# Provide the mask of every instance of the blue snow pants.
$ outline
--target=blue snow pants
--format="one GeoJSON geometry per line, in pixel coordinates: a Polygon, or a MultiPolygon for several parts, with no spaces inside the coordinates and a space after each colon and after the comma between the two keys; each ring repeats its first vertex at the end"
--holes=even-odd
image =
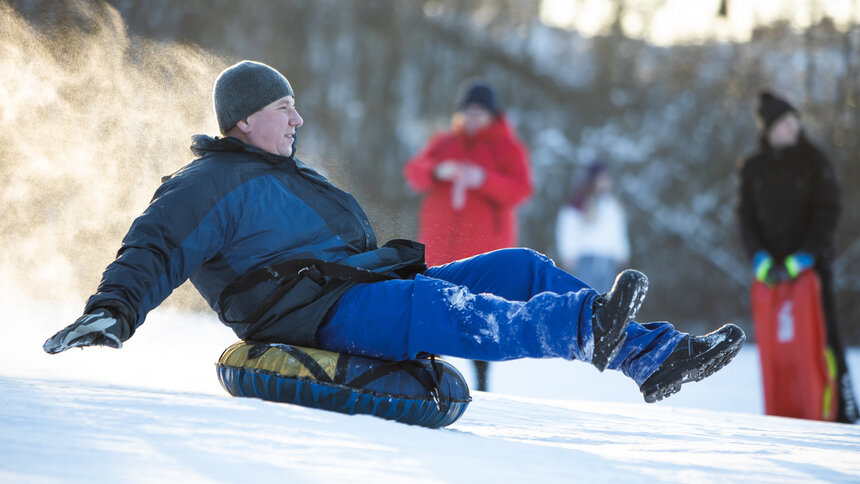
{"type": "MultiPolygon", "coordinates": [[[[328,314],[317,333],[321,349],[398,361],[415,358],[420,352],[477,360],[496,361],[528,357],[535,358],[557,357],[590,362],[593,354],[592,319],[592,303],[599,293],[570,274],[556,267],[551,259],[530,249],[519,248],[498,250],[431,268],[412,279],[360,284],[346,292],[328,314]]],[[[627,328],[627,338],[619,354],[610,362],[609,369],[619,369],[639,385],[658,368],[684,335],[667,322],[640,324],[632,321],[627,328]]]]}

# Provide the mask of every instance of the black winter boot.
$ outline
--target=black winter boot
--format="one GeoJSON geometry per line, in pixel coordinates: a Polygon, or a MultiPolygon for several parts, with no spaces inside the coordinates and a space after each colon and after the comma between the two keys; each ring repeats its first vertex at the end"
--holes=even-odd
{"type": "Polygon", "coordinates": [[[619,352],[626,338],[626,329],[630,320],[634,318],[644,300],[648,286],[648,280],[644,273],[629,269],[619,274],[609,292],[595,300],[592,321],[592,325],[594,344],[592,363],[601,372],[605,370],[609,363],[619,352]]]}
{"type": "Polygon", "coordinates": [[[745,335],[742,329],[733,324],[727,324],[712,332],[701,336],[685,336],[653,375],[649,376],[640,388],[646,402],[651,403],[662,399],[679,391],[682,384],[701,380],[709,376],[729,363],[739,351],[745,339],[745,335]]]}

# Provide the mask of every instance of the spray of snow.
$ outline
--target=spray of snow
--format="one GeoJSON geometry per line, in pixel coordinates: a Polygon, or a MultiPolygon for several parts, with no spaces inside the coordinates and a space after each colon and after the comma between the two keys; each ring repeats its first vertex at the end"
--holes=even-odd
{"type": "Polygon", "coordinates": [[[163,177],[190,161],[190,135],[200,132],[217,132],[211,101],[212,82],[227,62],[191,46],[158,43],[129,36],[118,12],[102,2],[55,2],[57,25],[35,27],[5,3],[0,4],[0,133],[4,133],[0,149],[0,204],[5,208],[0,223],[0,243],[15,250],[0,253],[0,269],[22,288],[37,294],[46,289],[79,300],[94,290],[104,267],[113,259],[121,239],[134,217],[143,210],[163,177]]]}

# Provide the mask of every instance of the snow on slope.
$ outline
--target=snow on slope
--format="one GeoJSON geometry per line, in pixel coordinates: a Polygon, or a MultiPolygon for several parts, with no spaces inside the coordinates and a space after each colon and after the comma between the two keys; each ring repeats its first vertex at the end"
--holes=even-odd
{"type": "MultiPolygon", "coordinates": [[[[91,348],[50,356],[39,348],[46,337],[76,317],[80,306],[17,301],[1,301],[4,340],[13,342],[0,357],[0,482],[215,482],[266,481],[320,482],[338,479],[354,482],[638,482],[856,482],[860,481],[860,427],[762,416],[755,347],[746,347],[733,364],[704,382],[687,385],[681,393],[655,405],[644,404],[634,384],[616,372],[599,373],[588,365],[557,360],[507,362],[491,366],[491,389],[509,394],[476,392],[466,415],[446,430],[427,430],[363,416],[354,417],[252,399],[231,398],[218,386],[213,363],[235,337],[211,317],[158,309],[122,350],[91,348]]],[[[471,377],[470,362],[453,360],[466,376],[471,377]]],[[[860,353],[854,349],[851,360],[856,370],[860,353]]]]}

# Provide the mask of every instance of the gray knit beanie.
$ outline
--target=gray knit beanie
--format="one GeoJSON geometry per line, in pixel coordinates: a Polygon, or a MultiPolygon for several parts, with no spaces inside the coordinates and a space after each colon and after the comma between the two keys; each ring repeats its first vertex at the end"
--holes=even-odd
{"type": "Polygon", "coordinates": [[[214,109],[221,133],[225,134],[240,121],[276,100],[288,95],[295,95],[287,79],[275,69],[265,64],[246,60],[225,69],[216,80],[213,92],[214,109]]]}

